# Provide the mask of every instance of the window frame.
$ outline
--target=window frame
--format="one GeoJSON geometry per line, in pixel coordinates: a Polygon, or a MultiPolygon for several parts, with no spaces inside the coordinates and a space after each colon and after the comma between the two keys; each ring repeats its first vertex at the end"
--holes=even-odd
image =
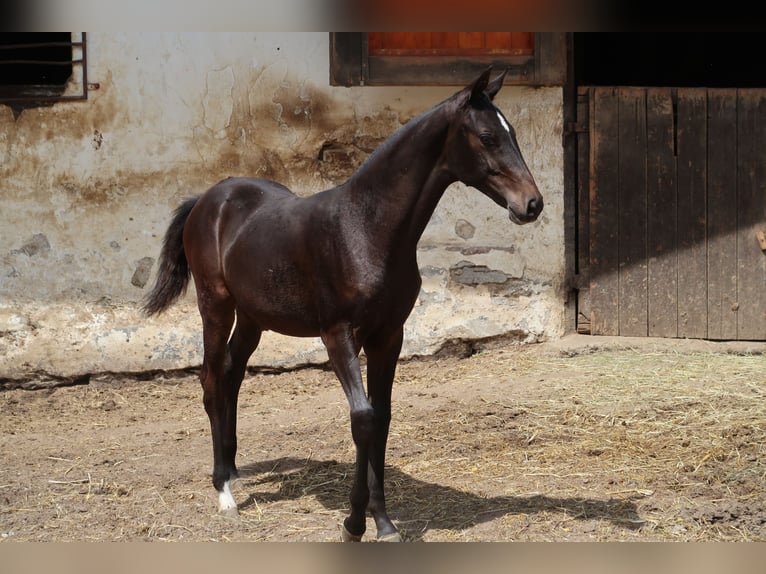
{"type": "Polygon", "coordinates": [[[497,69],[508,68],[505,84],[532,86],[561,86],[565,84],[567,67],[567,52],[566,33],[545,33],[539,32],[534,34],[534,51],[532,55],[444,56],[369,56],[368,51],[367,33],[347,32],[331,32],[330,37],[330,85],[337,86],[450,85],[465,85],[490,65],[497,69]]]}
{"type": "MultiPolygon", "coordinates": [[[[72,72],[67,81],[60,83],[36,84],[32,85],[22,84],[12,84],[0,87],[0,105],[19,106],[26,107],[30,106],[51,104],[56,102],[86,100],[88,95],[87,66],[86,32],[71,33],[70,42],[64,44],[71,46],[72,54],[70,61],[72,72]]],[[[37,65],[33,60],[29,65],[37,65]]],[[[61,44],[52,41],[51,45],[61,44]]]]}

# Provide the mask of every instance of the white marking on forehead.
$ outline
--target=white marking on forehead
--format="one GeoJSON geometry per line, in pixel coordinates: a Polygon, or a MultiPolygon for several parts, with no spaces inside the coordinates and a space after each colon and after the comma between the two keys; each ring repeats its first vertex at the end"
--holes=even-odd
{"type": "Polygon", "coordinates": [[[498,117],[502,125],[507,132],[510,133],[510,127],[509,125],[503,116],[500,112],[501,111],[496,111],[498,117]]]}

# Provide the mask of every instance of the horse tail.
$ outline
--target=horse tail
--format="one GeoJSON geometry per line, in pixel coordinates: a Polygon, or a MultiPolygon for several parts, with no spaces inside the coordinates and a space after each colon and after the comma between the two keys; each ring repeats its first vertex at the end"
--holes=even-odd
{"type": "Polygon", "coordinates": [[[151,291],[146,295],[142,309],[147,316],[155,315],[164,311],[186,292],[190,278],[190,272],[183,244],[183,232],[186,221],[199,196],[195,196],[187,200],[174,211],[173,217],[164,237],[155,284],[151,291]]]}

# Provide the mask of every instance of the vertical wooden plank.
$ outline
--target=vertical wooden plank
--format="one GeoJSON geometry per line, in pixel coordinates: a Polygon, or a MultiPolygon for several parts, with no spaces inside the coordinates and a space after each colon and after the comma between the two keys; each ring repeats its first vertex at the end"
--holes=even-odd
{"type": "MultiPolygon", "coordinates": [[[[382,32],[380,35],[380,44],[379,48],[382,50],[403,49],[411,49],[417,46],[415,37],[413,33],[393,32],[382,32]]],[[[368,37],[368,45],[369,43],[369,35],[368,37]]]]}
{"type": "Polygon", "coordinates": [[[594,88],[591,109],[590,143],[592,160],[590,171],[590,266],[591,332],[595,335],[619,335],[618,305],[618,148],[616,144],[619,134],[617,89],[610,87],[594,88]]]}
{"type": "Polygon", "coordinates": [[[534,46],[534,34],[530,32],[511,32],[511,48],[523,51],[523,53],[532,53],[534,46]]]}
{"type": "Polygon", "coordinates": [[[706,193],[706,131],[707,101],[705,88],[678,89],[677,108],[678,224],[679,241],[678,264],[678,337],[707,338],[707,302],[706,193]]]}
{"type": "Polygon", "coordinates": [[[677,310],[678,301],[677,284],[678,271],[677,250],[677,210],[676,169],[674,149],[673,112],[671,88],[650,88],[647,92],[647,293],[648,335],[652,337],[678,337],[677,310]]]}
{"type": "MultiPolygon", "coordinates": [[[[398,43],[399,41],[399,33],[385,32],[379,32],[380,38],[380,43],[379,48],[384,50],[386,49],[390,49],[393,47],[400,47],[398,43]]],[[[368,44],[369,42],[369,34],[368,36],[368,44]]]]}
{"type": "Polygon", "coordinates": [[[738,152],[737,245],[738,340],[766,340],[766,256],[759,246],[756,235],[759,231],[766,233],[766,143],[766,93],[762,90],[738,90],[738,152]]]}
{"type": "Polygon", "coordinates": [[[539,32],[534,33],[535,81],[548,85],[559,85],[566,83],[567,65],[567,51],[566,32],[555,32],[548,33],[539,32]]]}
{"type": "Polygon", "coordinates": [[[484,32],[459,32],[459,48],[483,48],[485,41],[484,32]]]}
{"type": "Polygon", "coordinates": [[[431,44],[433,48],[442,50],[449,49],[454,49],[458,47],[458,32],[433,32],[431,35],[431,44]]]}
{"type": "Polygon", "coordinates": [[[383,33],[379,32],[369,32],[367,35],[368,43],[367,41],[368,51],[369,54],[374,54],[382,48],[383,48],[383,33]]]}
{"type": "Polygon", "coordinates": [[[410,40],[409,41],[414,44],[414,47],[420,49],[428,49],[432,48],[432,34],[429,32],[418,32],[416,33],[409,33],[410,40]]]}
{"type": "Polygon", "coordinates": [[[647,336],[647,269],[646,256],[647,234],[646,159],[646,115],[645,88],[624,88],[619,89],[619,132],[618,203],[619,207],[618,222],[618,268],[619,334],[623,336],[647,336]]]}
{"type": "Polygon", "coordinates": [[[390,33],[389,37],[393,43],[390,47],[405,49],[423,48],[424,38],[430,43],[430,35],[412,32],[400,32],[398,33],[390,33]]]}
{"type": "Polygon", "coordinates": [[[334,86],[353,86],[360,85],[363,79],[363,34],[355,33],[335,32],[330,35],[330,83],[334,86]]]}
{"type": "Polygon", "coordinates": [[[512,47],[512,36],[510,32],[486,32],[485,35],[484,47],[489,49],[506,50],[510,50],[512,47]]]}
{"type": "MultiPolygon", "coordinates": [[[[578,130],[576,134],[577,140],[577,153],[576,208],[577,212],[575,273],[577,278],[578,298],[577,305],[578,315],[576,319],[577,333],[591,334],[590,320],[591,316],[590,291],[589,279],[590,275],[590,255],[589,251],[590,239],[590,196],[589,192],[590,140],[590,129],[583,131],[578,130]]],[[[578,88],[577,99],[576,125],[586,127],[590,125],[589,117],[590,103],[592,96],[593,88],[582,88],[578,88]]]]}
{"type": "Polygon", "coordinates": [[[736,230],[737,214],[737,106],[736,89],[710,89],[708,93],[708,189],[707,193],[708,209],[707,233],[708,239],[708,338],[724,340],[737,338],[737,234],[736,230]]]}

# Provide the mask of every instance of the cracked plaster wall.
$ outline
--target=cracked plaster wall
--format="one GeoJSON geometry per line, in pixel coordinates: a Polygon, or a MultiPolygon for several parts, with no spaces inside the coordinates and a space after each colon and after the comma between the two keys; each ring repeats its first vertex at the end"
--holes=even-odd
{"type": "MultiPolygon", "coordinates": [[[[3,224],[0,228],[0,379],[24,378],[40,372],[62,377],[95,372],[183,368],[201,363],[200,325],[191,288],[188,295],[165,315],[148,321],[137,312],[138,303],[152,282],[162,238],[172,210],[185,198],[232,174],[274,178],[304,196],[344,181],[378,144],[409,119],[452,94],[459,87],[329,87],[329,35],[325,33],[218,34],[166,33],[88,34],[88,79],[99,84],[86,101],[27,109],[16,118],[8,107],[0,106],[0,185],[3,224]]],[[[512,226],[505,212],[475,190],[456,184],[447,190],[419,244],[419,260],[424,277],[421,295],[406,327],[405,355],[431,353],[449,339],[486,337],[509,334],[527,341],[557,337],[563,332],[563,153],[561,147],[561,89],[508,87],[495,100],[514,125],[524,154],[547,203],[541,219],[531,226],[512,226]]],[[[266,334],[250,364],[285,366],[327,360],[319,341],[266,334]]]]}

